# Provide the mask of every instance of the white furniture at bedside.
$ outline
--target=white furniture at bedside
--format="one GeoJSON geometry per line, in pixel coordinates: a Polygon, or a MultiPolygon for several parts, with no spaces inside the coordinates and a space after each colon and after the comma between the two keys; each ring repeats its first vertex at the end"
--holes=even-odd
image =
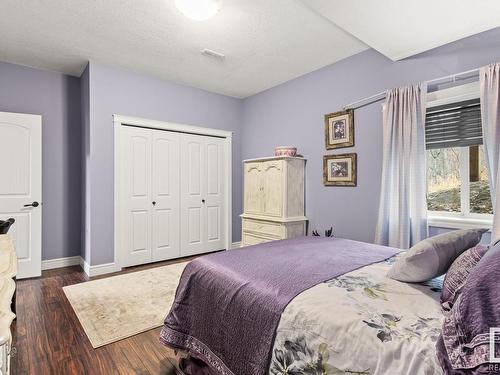
{"type": "Polygon", "coordinates": [[[271,157],[267,158],[244,160],[244,211],[242,215],[242,246],[253,245],[274,240],[285,239],[305,235],[307,219],[305,215],[304,189],[305,171],[305,159],[300,157],[271,157]]]}
{"type": "Polygon", "coordinates": [[[0,374],[5,375],[9,374],[10,368],[10,359],[12,339],[10,327],[15,316],[11,309],[12,298],[15,292],[15,281],[12,279],[16,276],[17,270],[17,258],[14,245],[11,239],[8,235],[0,235],[0,374]]]}

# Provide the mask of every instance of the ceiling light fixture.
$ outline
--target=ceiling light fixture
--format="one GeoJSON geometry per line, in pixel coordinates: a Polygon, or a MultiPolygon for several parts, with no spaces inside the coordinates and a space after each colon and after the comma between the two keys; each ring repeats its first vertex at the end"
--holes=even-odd
{"type": "Polygon", "coordinates": [[[187,17],[199,21],[206,20],[212,17],[219,11],[220,7],[220,0],[175,0],[175,4],[179,11],[187,17]]]}

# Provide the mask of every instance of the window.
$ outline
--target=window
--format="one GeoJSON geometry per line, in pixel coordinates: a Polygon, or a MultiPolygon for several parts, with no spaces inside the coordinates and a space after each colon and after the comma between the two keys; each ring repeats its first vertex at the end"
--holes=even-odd
{"type": "Polygon", "coordinates": [[[431,215],[444,216],[467,219],[484,219],[491,220],[492,208],[482,137],[480,104],[476,93],[475,98],[449,100],[430,101],[427,109],[426,120],[427,196],[428,209],[431,215]]]}

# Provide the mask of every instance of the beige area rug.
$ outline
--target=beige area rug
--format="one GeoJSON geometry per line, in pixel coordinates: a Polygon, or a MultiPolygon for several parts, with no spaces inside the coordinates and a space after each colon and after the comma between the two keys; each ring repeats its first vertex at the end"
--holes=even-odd
{"type": "Polygon", "coordinates": [[[63,289],[93,347],[96,348],[146,331],[161,326],[172,304],[181,274],[187,262],[183,262],[166,266],[154,268],[86,282],[64,287],[63,289]]]}

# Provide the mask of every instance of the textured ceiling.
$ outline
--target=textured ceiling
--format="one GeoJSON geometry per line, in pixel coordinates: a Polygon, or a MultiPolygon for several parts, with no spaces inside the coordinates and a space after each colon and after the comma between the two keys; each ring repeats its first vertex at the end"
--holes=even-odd
{"type": "Polygon", "coordinates": [[[208,21],[193,21],[183,16],[174,6],[174,0],[0,0],[0,60],[79,76],[88,60],[126,68],[207,90],[241,98],[249,96],[372,47],[395,61],[489,29],[500,26],[500,0],[419,0],[223,0],[220,12],[208,21]],[[225,54],[226,58],[222,60],[205,56],[199,52],[205,48],[225,54]]]}
{"type": "Polygon", "coordinates": [[[0,5],[1,20],[0,25],[0,60],[79,76],[88,60],[128,68],[177,82],[236,97],[246,97],[364,50],[367,46],[297,0],[224,0],[220,12],[208,21],[193,21],[185,17],[175,8],[173,0],[1,0],[0,5]],[[227,55],[223,61],[203,56],[200,52],[205,47],[227,55]]]}
{"type": "Polygon", "coordinates": [[[500,0],[492,0],[376,0],[302,0],[304,4],[372,47],[391,59],[396,61],[493,28],[500,27],[500,0]]]}

